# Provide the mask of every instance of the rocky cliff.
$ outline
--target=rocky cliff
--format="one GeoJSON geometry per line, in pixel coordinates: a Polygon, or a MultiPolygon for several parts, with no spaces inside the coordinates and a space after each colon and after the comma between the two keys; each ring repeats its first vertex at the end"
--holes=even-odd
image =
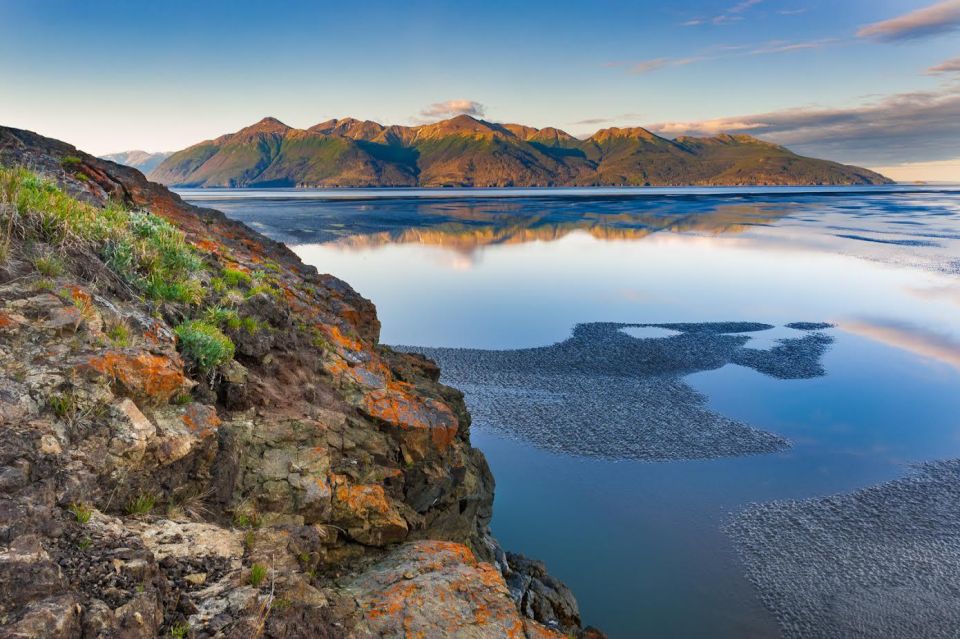
{"type": "Polygon", "coordinates": [[[437,366],[423,357],[393,351],[379,344],[375,307],[343,282],[302,264],[292,252],[217,212],[191,206],[134,170],[84,154],[69,145],[21,130],[0,127],[0,507],[0,637],[538,637],[585,636],[573,596],[536,562],[504,553],[489,533],[494,484],[483,455],[469,444],[470,417],[457,390],[439,384],[437,366]]]}
{"type": "Polygon", "coordinates": [[[538,129],[516,124],[497,124],[463,115],[440,122],[415,127],[391,126],[349,118],[324,122],[304,130],[292,128],[273,118],[266,118],[237,132],[197,144],[172,154],[148,174],[152,179],[168,185],[191,187],[361,187],[365,186],[478,187],[567,186],[886,184],[889,179],[867,169],[800,156],[785,148],[745,135],[722,135],[706,138],[685,137],[669,140],[640,127],[603,129],[583,141],[555,128],[538,129]]]}

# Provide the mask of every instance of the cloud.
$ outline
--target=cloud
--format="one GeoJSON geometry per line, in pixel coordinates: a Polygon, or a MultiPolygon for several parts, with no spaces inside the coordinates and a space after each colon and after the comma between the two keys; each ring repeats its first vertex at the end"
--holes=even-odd
{"type": "Polygon", "coordinates": [[[797,42],[781,41],[771,41],[750,51],[751,55],[786,52],[798,50],[811,49],[820,49],[838,43],[838,39],[831,38],[818,40],[797,42]]]}
{"type": "Polygon", "coordinates": [[[663,57],[634,63],[625,64],[629,72],[636,75],[648,73],[662,68],[669,67],[684,66],[707,58],[701,56],[694,57],[674,58],[663,57]]]}
{"type": "Polygon", "coordinates": [[[840,43],[837,39],[823,39],[821,40],[792,42],[781,40],[774,40],[754,45],[736,45],[713,47],[705,51],[703,55],[684,57],[662,57],[636,62],[608,62],[604,66],[610,68],[624,68],[631,74],[640,75],[666,68],[684,66],[699,62],[750,55],[758,55],[784,53],[793,51],[822,48],[840,43]]]}
{"type": "Polygon", "coordinates": [[[857,32],[857,36],[887,41],[899,41],[920,38],[949,32],[960,28],[960,0],[944,0],[933,5],[890,19],[870,24],[863,27],[857,32]]]}
{"type": "Polygon", "coordinates": [[[420,111],[421,116],[428,119],[443,119],[465,114],[475,117],[483,117],[485,110],[485,106],[478,102],[470,100],[459,99],[431,104],[420,111]]]}
{"type": "Polygon", "coordinates": [[[712,17],[706,18],[694,18],[681,23],[684,26],[695,26],[705,24],[722,25],[743,20],[742,14],[752,7],[764,1],[765,0],[742,0],[742,1],[728,8],[724,11],[712,17]]]}
{"type": "Polygon", "coordinates": [[[931,67],[927,70],[927,74],[956,73],[960,72],[960,57],[957,58],[949,59],[938,65],[931,67]]]}
{"type": "Polygon", "coordinates": [[[845,108],[803,107],[765,113],[691,122],[664,122],[648,126],[650,130],[665,135],[713,135],[723,132],[745,132],[787,146],[797,152],[853,163],[875,165],[955,159],[960,143],[960,89],[954,86],[934,91],[894,94],[871,103],[845,108]]]}

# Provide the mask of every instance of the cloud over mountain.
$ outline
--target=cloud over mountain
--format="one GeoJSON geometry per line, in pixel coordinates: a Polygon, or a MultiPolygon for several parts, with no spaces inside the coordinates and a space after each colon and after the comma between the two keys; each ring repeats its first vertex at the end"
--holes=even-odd
{"type": "Polygon", "coordinates": [[[431,104],[420,111],[420,116],[429,119],[440,119],[449,118],[458,115],[469,115],[475,117],[482,117],[485,113],[485,106],[477,101],[462,99],[455,99],[431,104]]]}
{"type": "Polygon", "coordinates": [[[811,107],[691,122],[664,122],[650,126],[651,130],[667,135],[713,135],[723,132],[748,132],[785,145],[800,152],[830,156],[846,162],[877,164],[951,159],[960,155],[956,143],[960,136],[960,90],[950,88],[937,91],[904,93],[892,95],[875,102],[851,108],[833,108],[811,107]]]}

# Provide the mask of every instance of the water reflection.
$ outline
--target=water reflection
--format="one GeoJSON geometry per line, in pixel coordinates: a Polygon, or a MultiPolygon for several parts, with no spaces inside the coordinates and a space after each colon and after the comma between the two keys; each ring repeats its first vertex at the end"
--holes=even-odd
{"type": "Polygon", "coordinates": [[[593,322],[649,323],[754,321],[778,327],[754,333],[744,349],[770,349],[781,339],[803,335],[785,325],[796,320],[835,322],[834,343],[822,358],[826,376],[783,382],[736,363],[683,376],[682,381],[707,399],[704,409],[791,440],[792,448],[780,453],[704,460],[620,461],[547,452],[477,423],[471,438],[486,453],[498,482],[493,529],[506,547],[540,558],[576,591],[586,621],[602,627],[613,637],[776,637],[779,631],[761,605],[720,526],[727,516],[753,502],[808,498],[853,490],[904,475],[906,463],[960,456],[960,313],[960,194],[940,191],[840,191],[736,194],[708,191],[676,197],[546,198],[534,194],[505,201],[449,198],[418,202],[416,198],[339,201],[253,197],[203,201],[289,244],[305,261],[342,278],[378,305],[384,343],[491,350],[520,349],[564,342],[574,325],[593,322]],[[895,243],[843,238],[837,234],[891,240],[895,243]]]}

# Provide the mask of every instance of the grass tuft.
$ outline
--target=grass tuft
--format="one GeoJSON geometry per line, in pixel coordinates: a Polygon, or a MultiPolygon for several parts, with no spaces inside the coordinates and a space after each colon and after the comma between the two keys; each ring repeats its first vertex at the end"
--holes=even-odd
{"type": "Polygon", "coordinates": [[[263,583],[267,575],[268,570],[263,564],[255,563],[251,568],[248,579],[251,586],[258,587],[263,583]]]}
{"type": "Polygon", "coordinates": [[[80,524],[84,524],[88,523],[92,515],[93,509],[79,502],[78,503],[74,503],[69,506],[69,510],[80,524]]]}
{"type": "Polygon", "coordinates": [[[178,350],[201,371],[209,371],[230,361],[234,357],[235,347],[233,343],[218,327],[203,320],[190,320],[176,327],[175,332],[178,338],[178,350]]]}
{"type": "Polygon", "coordinates": [[[139,516],[147,514],[151,512],[155,505],[155,498],[153,495],[146,493],[141,493],[129,503],[128,503],[125,509],[128,515],[135,516],[139,516]]]}

